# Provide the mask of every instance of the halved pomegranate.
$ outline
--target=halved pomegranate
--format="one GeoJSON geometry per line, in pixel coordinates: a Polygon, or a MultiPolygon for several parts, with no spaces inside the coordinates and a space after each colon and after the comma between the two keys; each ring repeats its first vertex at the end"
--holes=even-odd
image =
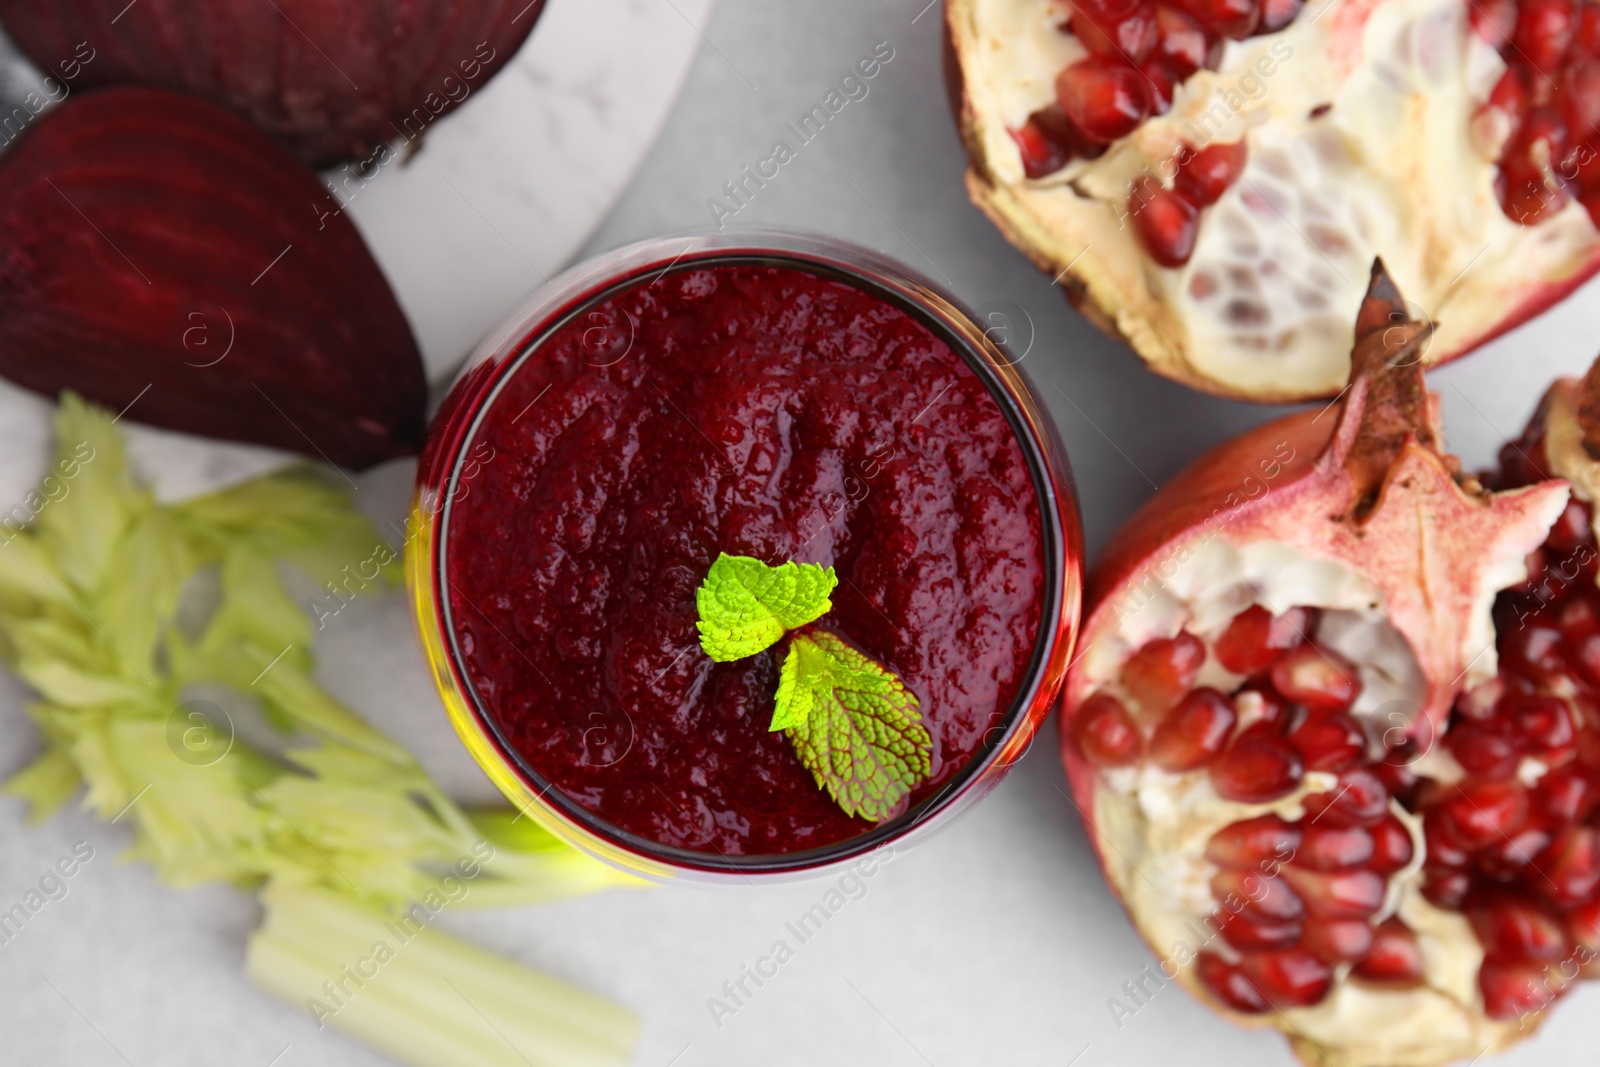
{"type": "Polygon", "coordinates": [[[1373,257],[1381,255],[1404,291],[1441,321],[1423,361],[1448,361],[1544,310],[1600,268],[1600,132],[1600,0],[1318,0],[1303,11],[1293,0],[948,0],[946,69],[969,162],[970,195],[1010,240],[1061,283],[1069,299],[1100,328],[1125,340],[1157,372],[1209,392],[1264,401],[1300,400],[1336,394],[1349,379],[1350,321],[1373,257]]]}
{"type": "MultiPolygon", "coordinates": [[[[1573,504],[1542,444],[1516,443],[1487,489],[1442,450],[1435,398],[1423,389],[1422,357],[1433,327],[1408,318],[1400,294],[1377,266],[1357,321],[1350,387],[1336,406],[1294,414],[1220,446],[1178,477],[1129,523],[1091,577],[1083,645],[1064,692],[1063,757],[1110,882],[1169,973],[1239,1022],[1282,1029],[1307,1065],[1425,1067],[1469,1059],[1522,1037],[1579,975],[1600,970],[1600,676],[1588,677],[1590,638],[1600,639],[1599,565],[1587,505],[1573,504]]],[[[1546,405],[1547,437],[1600,488],[1600,465],[1581,450],[1580,388],[1573,383],[1546,405]]]]}

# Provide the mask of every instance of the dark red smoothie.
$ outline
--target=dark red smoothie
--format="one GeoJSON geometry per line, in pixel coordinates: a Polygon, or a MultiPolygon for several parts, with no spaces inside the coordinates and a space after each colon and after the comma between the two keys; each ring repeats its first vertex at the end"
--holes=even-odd
{"type": "Polygon", "coordinates": [[[739,662],[715,663],[698,644],[695,593],[718,552],[832,565],[839,577],[831,611],[818,622],[894,672],[917,698],[932,741],[932,777],[909,799],[912,807],[959,773],[1003,722],[1030,668],[1046,580],[1037,497],[1024,454],[998,403],[955,350],[897,305],[848,283],[786,267],[722,262],[647,276],[571,320],[524,361],[486,412],[473,452],[486,461],[453,500],[445,562],[453,624],[466,674],[505,742],[566,796],[614,826],[658,843],[725,855],[781,854],[826,845],[863,833],[873,824],[846,816],[806,770],[785,734],[769,732],[783,644],[739,662]]]}

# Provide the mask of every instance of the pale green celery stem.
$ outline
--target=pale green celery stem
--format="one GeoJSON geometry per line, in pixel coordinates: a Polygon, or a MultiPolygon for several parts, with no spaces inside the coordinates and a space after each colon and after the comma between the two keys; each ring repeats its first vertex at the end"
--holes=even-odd
{"type": "Polygon", "coordinates": [[[639,1031],[637,1018],[625,1009],[433,929],[425,928],[403,944],[381,913],[322,890],[269,886],[262,894],[267,919],[250,941],[246,972],[257,985],[304,1010],[309,997],[336,1008],[321,986],[385,942],[395,955],[359,988],[349,982],[352,994],[327,1022],[415,1067],[451,1067],[463,1063],[501,1067],[626,1067],[639,1031]]]}

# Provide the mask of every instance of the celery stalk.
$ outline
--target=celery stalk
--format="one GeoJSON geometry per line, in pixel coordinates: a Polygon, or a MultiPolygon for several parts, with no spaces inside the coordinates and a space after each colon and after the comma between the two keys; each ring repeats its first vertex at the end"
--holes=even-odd
{"type": "Polygon", "coordinates": [[[324,890],[273,885],[262,892],[267,918],[251,940],[246,964],[249,978],[264,989],[416,1067],[466,1062],[561,1067],[620,1067],[628,1063],[639,1025],[633,1014],[553,978],[535,972],[430,927],[404,927],[385,914],[324,890]],[[388,949],[380,961],[374,950],[379,944],[388,949]]]}
{"type": "MultiPolygon", "coordinates": [[[[0,549],[0,659],[40,695],[29,708],[46,750],[0,789],[28,800],[35,819],[45,817],[82,789],[84,806],[134,831],[128,857],[150,863],[163,882],[180,887],[218,880],[261,891],[267,919],[249,943],[248,973],[262,988],[301,1007],[322,999],[322,1019],[416,1067],[465,1063],[514,1067],[619,1067],[629,1059],[638,1024],[629,1012],[425,926],[403,939],[386,924],[419,901],[429,921],[444,907],[542,902],[638,881],[577,852],[512,810],[467,813],[441,791],[409,753],[315,683],[311,623],[284,586],[277,561],[291,560],[323,579],[370,553],[379,536],[341,488],[311,468],[275,474],[185,504],[165,505],[133,483],[113,416],[66,394],[57,415],[58,469],[73,488],[0,549]],[[296,736],[282,753],[252,745],[218,706],[184,697],[201,683],[247,693],[268,723],[296,736]],[[185,591],[204,568],[216,568],[221,597],[202,617],[178,618],[185,591]],[[369,978],[347,976],[353,968],[385,940],[394,942],[369,978]]],[[[390,559],[379,576],[386,581],[398,571],[390,559]]]]}

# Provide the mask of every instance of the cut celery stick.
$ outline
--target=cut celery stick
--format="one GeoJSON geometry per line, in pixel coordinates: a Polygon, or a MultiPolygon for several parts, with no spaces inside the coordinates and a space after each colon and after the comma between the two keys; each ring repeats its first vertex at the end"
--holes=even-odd
{"type": "Polygon", "coordinates": [[[251,940],[246,972],[257,985],[304,1010],[312,997],[334,1011],[323,1020],[415,1067],[441,1067],[466,1062],[497,1067],[501,1062],[516,1067],[625,1067],[639,1031],[636,1017],[622,1008],[430,928],[403,931],[411,939],[403,941],[386,915],[327,891],[279,885],[263,890],[267,919],[251,940]],[[378,941],[394,952],[385,962],[366,966],[372,978],[345,979],[358,960],[371,956],[378,941]],[[347,992],[328,993],[323,984],[343,979],[347,992]]]}

